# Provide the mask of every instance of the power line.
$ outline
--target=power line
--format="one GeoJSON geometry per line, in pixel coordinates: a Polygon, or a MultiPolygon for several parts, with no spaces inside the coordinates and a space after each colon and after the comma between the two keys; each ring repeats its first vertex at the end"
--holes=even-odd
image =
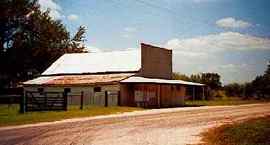
{"type": "MultiPolygon", "coordinates": [[[[167,7],[163,7],[159,5],[155,4],[142,0],[135,0],[135,2],[137,2],[147,6],[150,7],[161,10],[162,11],[163,11],[172,15],[183,23],[183,22],[186,23],[187,23],[186,20],[184,22],[182,18],[180,18],[177,12],[167,7]]],[[[212,25],[211,23],[207,21],[202,21],[206,24],[212,26],[212,25]]],[[[194,20],[194,17],[193,19],[191,15],[189,18],[194,20]]],[[[190,21],[195,22],[197,21],[193,21],[192,20],[190,21]]]]}

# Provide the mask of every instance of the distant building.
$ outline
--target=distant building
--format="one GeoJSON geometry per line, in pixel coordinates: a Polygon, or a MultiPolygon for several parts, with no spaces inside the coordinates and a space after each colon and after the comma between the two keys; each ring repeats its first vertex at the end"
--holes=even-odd
{"type": "Polygon", "coordinates": [[[65,54],[52,64],[40,77],[27,81],[23,83],[25,91],[35,91],[39,90],[44,92],[49,91],[69,91],[69,104],[79,104],[79,98],[76,94],[83,92],[84,96],[84,103],[102,106],[106,104],[110,106],[116,105],[125,106],[138,106],[155,108],[177,106],[183,105],[184,98],[190,96],[194,97],[197,95],[204,96],[204,85],[202,84],[177,80],[172,80],[172,50],[153,46],[141,43],[141,50],[134,50],[107,52],[65,54]],[[188,94],[188,87],[194,88],[188,94]]]}

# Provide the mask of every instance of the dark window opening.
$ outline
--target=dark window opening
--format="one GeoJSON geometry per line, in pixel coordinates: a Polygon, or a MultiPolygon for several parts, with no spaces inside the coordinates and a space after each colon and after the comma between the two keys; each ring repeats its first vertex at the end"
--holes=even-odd
{"type": "Polygon", "coordinates": [[[186,91],[186,95],[189,96],[193,96],[193,88],[195,87],[191,86],[187,86],[186,91]]]}
{"type": "Polygon", "coordinates": [[[101,92],[101,87],[94,87],[94,92],[101,92]]]}
{"type": "Polygon", "coordinates": [[[40,95],[42,95],[44,91],[44,88],[39,88],[37,89],[40,95]]]}
{"type": "Polygon", "coordinates": [[[37,89],[39,93],[40,93],[44,92],[44,88],[39,88],[37,89]]]}
{"type": "Polygon", "coordinates": [[[65,87],[64,92],[69,93],[71,92],[71,88],[66,88],[65,87]]]}

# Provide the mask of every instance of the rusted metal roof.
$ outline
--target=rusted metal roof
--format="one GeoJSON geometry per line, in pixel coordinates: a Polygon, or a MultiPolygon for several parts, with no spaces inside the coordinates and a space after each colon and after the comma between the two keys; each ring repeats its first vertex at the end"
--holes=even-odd
{"type": "Polygon", "coordinates": [[[133,77],[130,77],[119,82],[124,83],[152,83],[167,84],[180,84],[185,85],[200,86],[204,86],[204,84],[197,83],[191,82],[180,80],[170,80],[164,79],[148,78],[136,76],[131,76],[133,77]]]}
{"type": "Polygon", "coordinates": [[[135,74],[133,73],[121,73],[119,74],[108,74],[90,75],[70,75],[52,76],[42,76],[32,80],[27,81],[22,84],[27,85],[45,85],[51,86],[72,85],[83,85],[102,84],[108,84],[117,83],[124,79],[133,75],[135,74]]]}

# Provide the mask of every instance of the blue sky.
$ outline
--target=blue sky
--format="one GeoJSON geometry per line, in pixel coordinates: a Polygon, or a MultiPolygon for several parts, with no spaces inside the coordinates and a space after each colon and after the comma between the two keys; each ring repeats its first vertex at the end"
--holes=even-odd
{"type": "Polygon", "coordinates": [[[54,0],[39,0],[42,9],[50,8],[52,17],[62,20],[70,32],[74,33],[79,26],[83,25],[87,27],[86,45],[90,51],[103,51],[124,50],[130,48],[139,48],[140,41],[172,49],[174,54],[173,59],[173,71],[188,74],[204,72],[217,72],[222,75],[222,80],[225,84],[235,82],[245,82],[254,79],[258,74],[262,74],[266,68],[267,60],[270,60],[270,0],[54,0]]]}

